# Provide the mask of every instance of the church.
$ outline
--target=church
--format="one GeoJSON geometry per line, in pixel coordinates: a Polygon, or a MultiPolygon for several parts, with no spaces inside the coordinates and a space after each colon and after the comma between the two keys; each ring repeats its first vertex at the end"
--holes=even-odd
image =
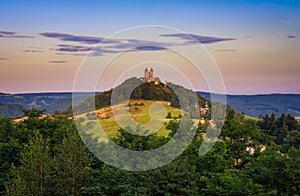
{"type": "Polygon", "coordinates": [[[148,70],[147,66],[144,72],[144,77],[142,77],[143,80],[149,82],[154,82],[156,84],[161,83],[160,79],[158,77],[154,77],[154,71],[152,67],[150,68],[152,69],[148,70]]]}

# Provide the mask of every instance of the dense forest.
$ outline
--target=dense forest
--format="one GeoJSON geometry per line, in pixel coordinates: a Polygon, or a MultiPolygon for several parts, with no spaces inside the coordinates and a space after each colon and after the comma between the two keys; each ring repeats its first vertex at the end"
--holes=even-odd
{"type": "MultiPolygon", "coordinates": [[[[203,156],[198,155],[199,148],[204,136],[206,125],[199,126],[194,140],[184,152],[174,161],[162,167],[151,170],[139,172],[133,172],[115,168],[101,161],[88,151],[78,135],[74,122],[65,115],[53,115],[41,118],[42,111],[33,109],[24,111],[28,118],[18,122],[8,118],[0,118],[0,194],[5,195],[300,195],[300,126],[291,115],[271,116],[263,116],[258,120],[248,119],[236,114],[232,109],[227,117],[219,139],[208,153],[203,156]]],[[[143,150],[155,148],[168,141],[174,134],[178,127],[178,121],[172,119],[167,126],[170,131],[169,137],[161,137],[154,135],[145,137],[132,135],[124,130],[120,129],[119,137],[114,138],[114,142],[121,146],[134,150],[143,150]]]]}

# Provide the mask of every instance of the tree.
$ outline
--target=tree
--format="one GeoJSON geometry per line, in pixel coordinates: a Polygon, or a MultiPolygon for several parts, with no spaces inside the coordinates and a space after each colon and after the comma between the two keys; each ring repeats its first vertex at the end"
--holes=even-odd
{"type": "Polygon", "coordinates": [[[172,117],[170,112],[169,111],[166,117],[167,119],[171,119],[172,117]]]}
{"type": "Polygon", "coordinates": [[[267,151],[262,152],[260,156],[253,162],[253,179],[258,183],[264,185],[266,190],[275,190],[276,195],[300,195],[300,177],[299,179],[300,171],[299,167],[300,163],[300,150],[292,147],[287,154],[280,153],[278,146],[271,146],[265,150],[267,151]]]}
{"type": "Polygon", "coordinates": [[[292,130],[296,130],[298,129],[299,131],[299,125],[295,119],[296,118],[292,117],[289,113],[286,117],[286,125],[287,125],[289,130],[291,131],[292,130]]]}
{"type": "Polygon", "coordinates": [[[203,176],[205,185],[201,190],[202,195],[270,195],[263,189],[262,185],[256,184],[258,183],[253,182],[253,179],[249,178],[243,176],[231,169],[226,169],[224,172],[220,173],[214,174],[211,179],[206,179],[203,176]]]}
{"type": "Polygon", "coordinates": [[[177,158],[179,159],[169,164],[157,169],[145,172],[140,181],[140,186],[146,188],[144,195],[198,195],[199,188],[197,184],[199,177],[196,171],[196,167],[190,164],[188,159],[182,158],[177,158]]]}
{"type": "Polygon", "coordinates": [[[91,158],[80,138],[76,131],[70,130],[67,134],[60,145],[58,147],[56,152],[54,156],[54,160],[53,169],[54,175],[53,173],[54,184],[56,188],[54,194],[57,195],[61,194],[62,195],[80,195],[82,188],[88,185],[91,173],[90,172],[91,158]]]}
{"type": "Polygon", "coordinates": [[[227,109],[226,114],[226,119],[227,121],[230,120],[234,119],[235,112],[232,108],[231,109],[228,105],[227,107],[226,111],[227,109]]]}
{"type": "Polygon", "coordinates": [[[29,118],[29,119],[36,118],[38,117],[46,111],[45,109],[42,110],[38,110],[34,108],[33,108],[29,110],[23,109],[22,111],[24,116],[30,117],[29,118]]]}
{"type": "Polygon", "coordinates": [[[131,98],[136,99],[141,99],[142,97],[142,90],[140,86],[138,86],[133,92],[131,95],[131,98]]]}
{"type": "Polygon", "coordinates": [[[285,138],[283,140],[283,151],[286,152],[290,149],[288,148],[294,147],[299,149],[300,145],[300,131],[294,130],[290,132],[289,132],[285,138]]]}
{"type": "Polygon", "coordinates": [[[231,120],[226,122],[223,129],[221,133],[222,139],[223,137],[226,142],[229,154],[235,159],[234,163],[235,167],[240,169],[246,162],[243,162],[247,159],[251,157],[251,152],[247,151],[247,147],[254,150],[254,152],[259,152],[259,143],[258,141],[261,137],[259,129],[249,121],[250,122],[246,121],[242,123],[238,121],[234,120],[231,120]],[[242,165],[238,163],[242,161],[242,165]]]}
{"type": "Polygon", "coordinates": [[[276,117],[274,113],[272,113],[270,119],[269,120],[268,129],[271,129],[269,130],[274,131],[276,126],[276,117]]]}
{"type": "Polygon", "coordinates": [[[49,184],[50,180],[50,170],[51,158],[49,152],[49,140],[43,138],[43,136],[38,132],[36,132],[34,137],[30,140],[28,144],[25,145],[24,149],[21,153],[21,161],[20,159],[21,165],[18,167],[13,167],[12,172],[12,178],[6,186],[7,193],[10,194],[16,193],[24,195],[44,195],[50,191],[51,185],[49,184]],[[12,184],[14,186],[8,186],[12,184]]]}
{"type": "Polygon", "coordinates": [[[0,117],[0,195],[4,194],[5,186],[4,188],[4,183],[7,182],[9,176],[9,172],[8,172],[10,167],[13,162],[17,162],[19,159],[19,153],[23,147],[20,143],[20,138],[17,137],[16,131],[16,127],[12,120],[10,119],[3,118],[2,120],[0,117]]]}

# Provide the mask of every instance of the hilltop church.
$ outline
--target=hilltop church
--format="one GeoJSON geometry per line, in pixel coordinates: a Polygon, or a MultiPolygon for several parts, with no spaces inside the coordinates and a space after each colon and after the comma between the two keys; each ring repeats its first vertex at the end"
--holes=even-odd
{"type": "Polygon", "coordinates": [[[147,66],[144,72],[144,77],[142,77],[143,80],[149,82],[154,82],[156,84],[161,83],[160,79],[158,77],[154,77],[154,71],[152,67],[150,68],[152,69],[148,70],[147,66]]]}

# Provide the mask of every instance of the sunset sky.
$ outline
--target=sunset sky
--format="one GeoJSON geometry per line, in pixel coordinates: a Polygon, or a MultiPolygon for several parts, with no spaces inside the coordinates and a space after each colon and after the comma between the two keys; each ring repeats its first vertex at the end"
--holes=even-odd
{"type": "MultiPolygon", "coordinates": [[[[300,93],[300,0],[277,0],[265,1],[261,0],[241,1],[230,0],[170,1],[75,1],[64,1],[60,0],[44,1],[24,1],[8,0],[0,2],[0,92],[11,93],[72,91],[76,73],[86,54],[100,41],[123,29],[144,25],[151,25],[166,26],[183,31],[202,44],[208,51],[218,66],[224,79],[227,94],[256,94],[279,93],[300,93]]],[[[174,44],[162,44],[160,48],[142,47],[138,44],[146,40],[140,39],[131,40],[124,38],[106,40],[109,45],[99,46],[93,55],[99,58],[112,58],[120,49],[135,49],[128,55],[142,54],[148,51],[152,55],[164,51],[166,47],[182,47],[174,44]]],[[[189,44],[189,39],[181,34],[162,34],[160,39],[175,38],[189,44]]],[[[172,55],[165,52],[161,61],[173,59],[172,55]]],[[[117,70],[111,69],[111,73],[107,73],[107,80],[114,80],[112,76],[117,70]]],[[[121,62],[126,67],[130,66],[131,61],[127,59],[121,62]]],[[[193,90],[207,91],[201,84],[193,90]]],[[[190,48],[192,54],[193,43],[184,46],[190,48]]],[[[184,66],[182,62],[177,62],[177,66],[184,66]]],[[[108,85],[98,90],[105,90],[110,86],[108,85]]],[[[116,81],[108,81],[112,84],[116,81]]]]}

